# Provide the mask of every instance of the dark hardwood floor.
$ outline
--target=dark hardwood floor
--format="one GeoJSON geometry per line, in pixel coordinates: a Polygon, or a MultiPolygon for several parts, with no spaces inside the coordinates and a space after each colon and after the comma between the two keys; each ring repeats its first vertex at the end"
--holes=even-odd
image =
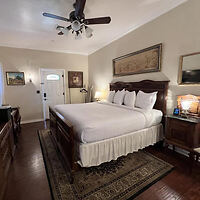
{"type": "MultiPolygon", "coordinates": [[[[19,139],[19,143],[16,152],[10,171],[7,190],[5,196],[5,200],[50,200],[51,198],[50,192],[47,179],[41,150],[37,134],[37,129],[43,129],[45,125],[41,122],[39,123],[34,123],[22,125],[22,132],[19,139]]],[[[139,195],[136,199],[139,200],[178,200],[182,199],[195,200],[200,200],[200,170],[199,166],[194,167],[192,174],[189,171],[188,162],[188,158],[185,157],[173,152],[170,150],[164,151],[159,148],[155,147],[148,147],[146,150],[156,156],[170,163],[175,166],[175,169],[169,174],[153,185],[148,189],[139,195]]]]}
{"type": "Polygon", "coordinates": [[[43,158],[37,133],[37,129],[44,129],[44,123],[32,123],[28,124],[22,125],[22,131],[19,140],[14,159],[10,169],[10,172],[8,180],[8,185],[5,197],[6,200],[47,200],[51,199],[51,197],[47,179],[46,174],[43,158]]]}

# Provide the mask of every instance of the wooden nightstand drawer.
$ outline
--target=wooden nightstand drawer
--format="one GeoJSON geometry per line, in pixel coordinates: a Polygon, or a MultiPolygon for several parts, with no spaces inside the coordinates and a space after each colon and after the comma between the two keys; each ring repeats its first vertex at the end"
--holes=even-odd
{"type": "Polygon", "coordinates": [[[166,120],[166,125],[165,136],[167,140],[168,143],[173,143],[171,144],[176,145],[182,148],[182,147],[186,149],[186,150],[195,148],[199,146],[200,145],[199,141],[200,137],[200,134],[198,122],[197,123],[190,120],[181,118],[180,117],[168,116],[166,120]]]}
{"type": "Polygon", "coordinates": [[[187,134],[189,134],[187,130],[188,129],[181,129],[175,128],[171,128],[170,132],[170,136],[165,137],[168,139],[170,139],[174,141],[181,144],[186,145],[188,144],[188,141],[190,136],[187,134]]]}
{"type": "Polygon", "coordinates": [[[189,147],[191,144],[192,136],[191,132],[193,128],[194,129],[193,125],[189,124],[191,123],[186,123],[182,121],[174,119],[169,119],[168,124],[169,125],[168,130],[166,134],[166,138],[178,143],[182,145],[185,145],[189,147]]]}

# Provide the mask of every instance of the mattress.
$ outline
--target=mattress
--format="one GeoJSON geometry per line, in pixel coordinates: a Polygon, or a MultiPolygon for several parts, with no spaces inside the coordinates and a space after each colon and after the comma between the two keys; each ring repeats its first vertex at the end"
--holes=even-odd
{"type": "Polygon", "coordinates": [[[115,137],[129,133],[147,128],[156,125],[160,123],[163,115],[161,111],[153,109],[148,111],[137,108],[134,108],[121,105],[113,104],[105,102],[92,102],[94,103],[78,104],[70,104],[56,105],[55,110],[61,114],[65,118],[69,120],[72,124],[76,133],[76,137],[80,142],[85,143],[90,143],[99,141],[115,137]]]}

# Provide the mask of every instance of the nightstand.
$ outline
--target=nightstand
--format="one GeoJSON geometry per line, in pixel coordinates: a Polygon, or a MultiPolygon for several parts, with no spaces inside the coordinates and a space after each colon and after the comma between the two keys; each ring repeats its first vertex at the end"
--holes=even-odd
{"type": "Polygon", "coordinates": [[[192,156],[194,155],[194,149],[199,148],[200,146],[200,120],[193,118],[183,118],[179,116],[169,115],[167,115],[166,118],[165,137],[166,138],[165,141],[167,145],[169,144],[173,145],[173,150],[174,150],[176,146],[189,152],[191,157],[192,156]]]}

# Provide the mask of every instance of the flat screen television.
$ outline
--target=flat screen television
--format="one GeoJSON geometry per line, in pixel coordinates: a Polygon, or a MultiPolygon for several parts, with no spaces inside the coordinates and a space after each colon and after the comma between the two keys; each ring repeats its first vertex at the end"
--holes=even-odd
{"type": "Polygon", "coordinates": [[[187,70],[182,72],[182,83],[195,83],[193,84],[197,83],[200,83],[200,71],[199,69],[197,70],[187,70]]]}

